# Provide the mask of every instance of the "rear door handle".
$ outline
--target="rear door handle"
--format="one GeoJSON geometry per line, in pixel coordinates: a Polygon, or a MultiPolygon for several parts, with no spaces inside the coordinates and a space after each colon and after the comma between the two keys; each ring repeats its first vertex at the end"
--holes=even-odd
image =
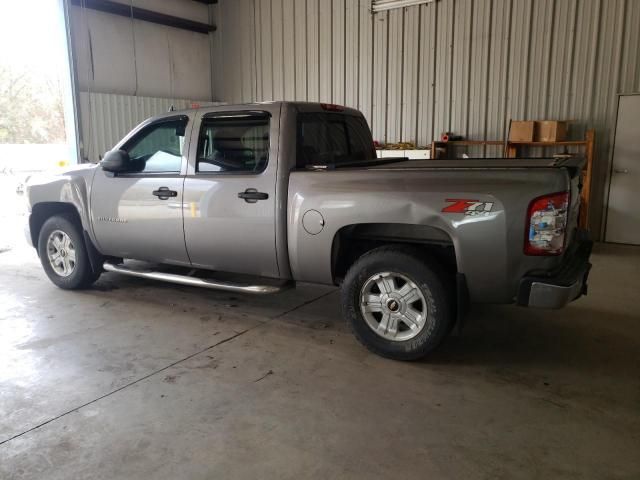
{"type": "Polygon", "coordinates": [[[248,203],[255,203],[259,200],[265,200],[269,198],[268,193],[256,191],[258,190],[254,188],[248,188],[243,192],[238,192],[238,198],[243,199],[248,203]]]}
{"type": "Polygon", "coordinates": [[[177,197],[177,192],[169,189],[168,187],[159,187],[159,189],[152,192],[152,194],[162,200],[165,200],[171,197],[177,197]]]}

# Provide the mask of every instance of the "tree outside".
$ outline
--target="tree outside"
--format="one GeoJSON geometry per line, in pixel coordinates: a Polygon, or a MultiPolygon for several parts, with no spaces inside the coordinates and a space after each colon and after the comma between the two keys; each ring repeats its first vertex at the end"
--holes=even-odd
{"type": "Polygon", "coordinates": [[[62,6],[61,0],[40,0],[36,9],[31,2],[1,2],[0,13],[4,21],[0,34],[0,41],[3,47],[0,51],[0,144],[62,144],[66,142],[64,115],[64,92],[63,83],[69,76],[65,70],[67,53],[64,38],[61,10],[62,6]]]}
{"type": "Polygon", "coordinates": [[[0,140],[0,144],[58,144],[66,142],[63,105],[63,91],[60,79],[56,77],[44,77],[28,69],[7,65],[0,65],[0,140]]]}

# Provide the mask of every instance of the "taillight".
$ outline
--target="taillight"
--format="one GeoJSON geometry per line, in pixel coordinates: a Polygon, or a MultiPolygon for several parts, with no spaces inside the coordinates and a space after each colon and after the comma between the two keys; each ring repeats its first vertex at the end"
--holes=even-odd
{"type": "Polygon", "coordinates": [[[528,255],[560,255],[564,249],[569,203],[569,192],[561,192],[538,197],[531,202],[528,209],[527,218],[528,223],[524,248],[524,253],[528,255]]]}

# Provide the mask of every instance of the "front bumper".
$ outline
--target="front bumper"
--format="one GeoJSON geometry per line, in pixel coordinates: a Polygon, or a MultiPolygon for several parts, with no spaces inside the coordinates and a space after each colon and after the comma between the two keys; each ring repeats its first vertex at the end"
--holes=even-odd
{"type": "Polygon", "coordinates": [[[517,304],[523,306],[554,309],[561,308],[572,301],[587,293],[587,280],[591,265],[589,259],[593,244],[586,231],[578,231],[574,241],[564,257],[562,262],[556,269],[546,272],[534,272],[522,278],[517,295],[517,304]]]}

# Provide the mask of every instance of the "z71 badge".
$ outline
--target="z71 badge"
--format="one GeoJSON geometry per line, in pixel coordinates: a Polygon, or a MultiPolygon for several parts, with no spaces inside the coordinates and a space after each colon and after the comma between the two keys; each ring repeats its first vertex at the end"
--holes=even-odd
{"type": "Polygon", "coordinates": [[[451,203],[451,204],[443,208],[441,212],[448,213],[461,213],[467,216],[476,216],[489,214],[492,210],[494,203],[492,202],[481,202],[477,200],[463,199],[447,199],[444,201],[451,203]]]}

